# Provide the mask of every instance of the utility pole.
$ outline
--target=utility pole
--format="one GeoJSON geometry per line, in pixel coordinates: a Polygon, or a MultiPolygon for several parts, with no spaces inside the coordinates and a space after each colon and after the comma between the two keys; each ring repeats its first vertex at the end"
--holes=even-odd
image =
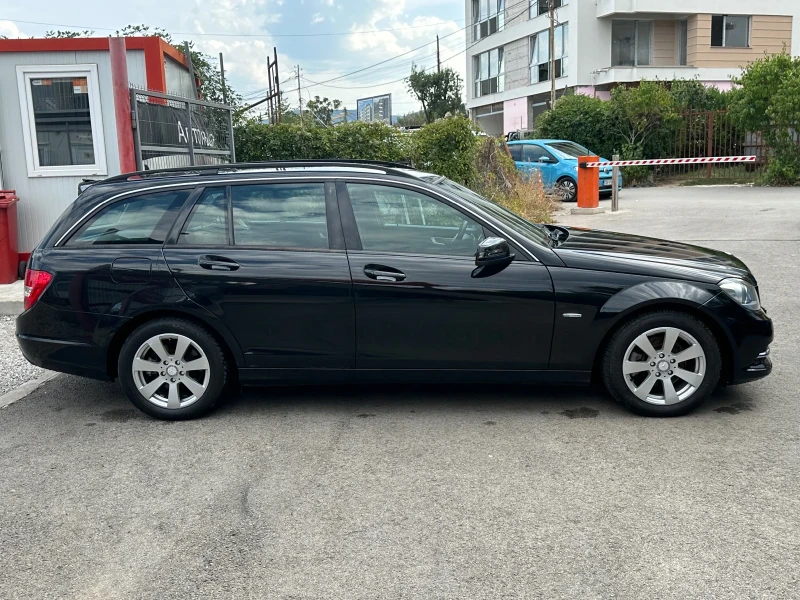
{"type": "Polygon", "coordinates": [[[274,78],[275,85],[276,107],[276,120],[279,124],[281,120],[281,103],[280,80],[279,72],[278,67],[278,63],[277,48],[275,47],[273,48],[274,54],[274,60],[273,62],[275,71],[274,78]]]}
{"type": "Polygon", "coordinates": [[[441,71],[440,53],[439,42],[439,37],[437,34],[436,38],[437,48],[437,72],[441,71]]]}
{"type": "Polygon", "coordinates": [[[549,54],[550,62],[549,66],[551,85],[551,95],[550,108],[552,109],[554,106],[556,98],[555,65],[555,23],[554,0],[547,0],[549,5],[549,54]]]}
{"type": "Polygon", "coordinates": [[[300,119],[301,129],[304,129],[303,119],[302,98],[301,90],[300,73],[300,67],[299,63],[296,67],[297,77],[297,88],[299,103],[300,115],[300,119]]]}

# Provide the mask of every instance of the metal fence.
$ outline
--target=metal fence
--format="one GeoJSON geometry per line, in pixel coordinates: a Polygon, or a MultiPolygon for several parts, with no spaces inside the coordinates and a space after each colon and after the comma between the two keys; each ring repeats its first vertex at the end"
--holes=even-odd
{"type": "Polygon", "coordinates": [[[235,152],[232,122],[232,110],[230,106],[151,91],[130,89],[137,164],[139,170],[229,163],[235,161],[235,152]]]}
{"type": "Polygon", "coordinates": [[[681,120],[675,131],[674,149],[668,158],[686,158],[753,155],[759,157],[755,163],[682,165],[666,165],[656,168],[654,175],[657,179],[666,180],[672,179],[679,180],[704,179],[715,180],[751,180],[756,178],[760,169],[767,161],[768,150],[759,132],[747,132],[738,127],[728,111],[689,111],[681,115],[681,120]]]}

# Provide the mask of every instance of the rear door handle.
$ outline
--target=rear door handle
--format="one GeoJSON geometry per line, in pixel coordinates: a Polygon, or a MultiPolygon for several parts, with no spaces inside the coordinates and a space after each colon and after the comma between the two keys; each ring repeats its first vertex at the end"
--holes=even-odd
{"type": "Polygon", "coordinates": [[[217,256],[206,255],[199,257],[198,261],[199,267],[209,270],[221,270],[234,271],[240,268],[240,265],[236,262],[228,258],[217,256]]]}
{"type": "Polygon", "coordinates": [[[375,265],[369,264],[364,267],[364,272],[366,276],[377,281],[390,282],[397,282],[402,281],[407,277],[403,272],[393,268],[380,265],[375,265]]]}

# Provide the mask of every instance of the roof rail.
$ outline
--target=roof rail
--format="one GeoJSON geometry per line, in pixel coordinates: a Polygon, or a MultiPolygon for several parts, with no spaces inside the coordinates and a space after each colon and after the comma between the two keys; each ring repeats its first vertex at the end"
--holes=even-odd
{"type": "Polygon", "coordinates": [[[216,175],[227,172],[232,173],[253,169],[254,170],[268,168],[321,167],[329,166],[354,167],[376,167],[381,169],[387,174],[409,177],[409,174],[399,169],[409,169],[411,165],[394,162],[365,160],[357,159],[321,159],[317,160],[283,160],[256,162],[232,163],[213,165],[198,165],[174,168],[152,169],[127,173],[92,182],[83,180],[90,185],[145,179],[153,177],[164,177],[186,175],[216,175]]]}

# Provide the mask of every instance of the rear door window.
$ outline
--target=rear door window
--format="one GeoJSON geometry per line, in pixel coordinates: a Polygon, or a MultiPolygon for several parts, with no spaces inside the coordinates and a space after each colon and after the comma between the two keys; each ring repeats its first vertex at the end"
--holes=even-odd
{"type": "Polygon", "coordinates": [[[526,162],[538,162],[541,157],[546,157],[552,160],[552,162],[557,162],[550,153],[540,146],[533,144],[525,144],[523,147],[523,160],[526,162]]]}
{"type": "Polygon", "coordinates": [[[157,192],[129,197],[111,204],[89,219],[67,242],[66,246],[132,244],[136,245],[163,244],[178,212],[192,190],[174,190],[165,192],[157,192]]]}
{"type": "Polygon", "coordinates": [[[327,227],[325,190],[323,183],[291,183],[285,184],[245,185],[231,187],[231,196],[233,219],[234,243],[238,246],[259,246],[281,248],[327,249],[329,245],[327,227]]]}
{"type": "Polygon", "coordinates": [[[178,238],[178,245],[229,245],[228,207],[226,187],[206,189],[196,203],[178,238]]]}
{"type": "Polygon", "coordinates": [[[510,152],[511,156],[514,161],[518,162],[522,161],[522,145],[520,144],[508,145],[510,152]]]}

